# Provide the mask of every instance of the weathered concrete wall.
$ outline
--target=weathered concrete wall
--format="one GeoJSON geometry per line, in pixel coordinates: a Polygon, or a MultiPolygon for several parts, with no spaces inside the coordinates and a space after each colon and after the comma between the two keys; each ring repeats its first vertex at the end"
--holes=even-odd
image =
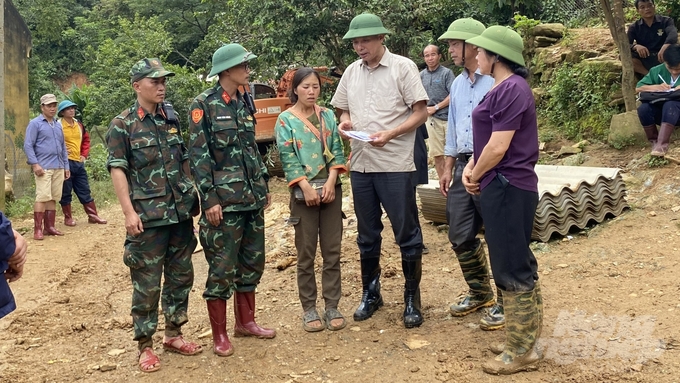
{"type": "Polygon", "coordinates": [[[4,28],[5,34],[4,39],[5,43],[4,60],[4,83],[5,127],[5,151],[9,173],[15,177],[15,195],[23,195],[22,191],[16,189],[16,178],[30,176],[30,169],[26,163],[22,148],[25,131],[29,121],[28,61],[31,50],[31,38],[30,31],[15,7],[10,0],[4,0],[4,28]]]}
{"type": "Polygon", "coordinates": [[[5,53],[4,60],[5,88],[4,92],[5,100],[5,129],[14,139],[19,133],[22,137],[29,120],[28,61],[31,48],[31,38],[29,29],[10,0],[4,0],[5,22],[5,53]]]}

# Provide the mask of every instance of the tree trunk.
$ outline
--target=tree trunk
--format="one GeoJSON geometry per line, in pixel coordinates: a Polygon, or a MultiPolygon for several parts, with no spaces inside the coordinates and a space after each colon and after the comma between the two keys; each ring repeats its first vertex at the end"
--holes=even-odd
{"type": "Polygon", "coordinates": [[[626,111],[631,111],[636,110],[635,91],[635,78],[629,41],[625,29],[625,20],[621,1],[600,0],[611,34],[619,50],[619,53],[622,64],[622,90],[626,111]]]}

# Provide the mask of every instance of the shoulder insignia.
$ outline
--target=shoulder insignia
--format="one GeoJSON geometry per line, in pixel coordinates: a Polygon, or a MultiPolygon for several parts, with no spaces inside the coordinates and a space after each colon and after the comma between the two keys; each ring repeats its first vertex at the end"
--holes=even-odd
{"type": "Polygon", "coordinates": [[[204,113],[202,109],[198,108],[196,108],[191,111],[191,115],[192,121],[196,124],[200,122],[202,118],[204,113]]]}
{"type": "Polygon", "coordinates": [[[168,133],[172,134],[176,134],[177,132],[177,130],[174,126],[172,127],[168,130],[168,133]]]}
{"type": "Polygon", "coordinates": [[[140,106],[137,111],[137,114],[140,120],[145,116],[145,113],[142,107],[140,106]]]}
{"type": "Polygon", "coordinates": [[[253,117],[250,115],[249,115],[245,118],[249,121],[253,121],[253,117]]]}

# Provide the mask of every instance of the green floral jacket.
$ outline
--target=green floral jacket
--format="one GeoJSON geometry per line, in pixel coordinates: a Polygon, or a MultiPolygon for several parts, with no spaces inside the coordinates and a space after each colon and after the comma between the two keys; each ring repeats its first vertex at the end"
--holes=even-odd
{"type": "Polygon", "coordinates": [[[329,170],[338,169],[340,174],[347,172],[346,160],[344,155],[343,144],[337,126],[333,112],[326,108],[318,107],[317,112],[320,117],[318,121],[322,122],[325,142],[325,151],[320,141],[321,137],[321,131],[306,119],[302,120],[289,109],[279,115],[275,128],[278,147],[283,168],[289,188],[304,179],[313,180],[325,167],[329,170]]]}

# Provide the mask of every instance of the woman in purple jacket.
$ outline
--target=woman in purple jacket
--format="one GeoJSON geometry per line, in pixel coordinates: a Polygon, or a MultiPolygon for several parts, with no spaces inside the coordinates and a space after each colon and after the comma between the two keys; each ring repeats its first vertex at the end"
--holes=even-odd
{"type": "Polygon", "coordinates": [[[16,309],[15,301],[12,293],[7,282],[12,282],[17,280],[23,275],[23,267],[26,260],[27,242],[17,231],[13,230],[11,224],[1,211],[0,213],[0,271],[4,274],[4,278],[0,277],[0,318],[2,318],[16,309]]]}
{"type": "Polygon", "coordinates": [[[484,372],[494,374],[512,374],[519,371],[535,369],[540,357],[535,348],[542,324],[542,301],[537,271],[537,261],[529,246],[538,199],[538,178],[534,170],[538,157],[538,132],[534,98],[526,79],[529,75],[523,56],[523,40],[514,30],[501,26],[491,26],[480,35],[465,41],[478,47],[477,57],[480,73],[494,77],[494,84],[472,113],[474,155],[463,171],[462,182],[470,194],[480,194],[480,204],[491,267],[496,285],[502,292],[506,322],[506,342],[491,349],[500,355],[482,365],[484,372]]]}

